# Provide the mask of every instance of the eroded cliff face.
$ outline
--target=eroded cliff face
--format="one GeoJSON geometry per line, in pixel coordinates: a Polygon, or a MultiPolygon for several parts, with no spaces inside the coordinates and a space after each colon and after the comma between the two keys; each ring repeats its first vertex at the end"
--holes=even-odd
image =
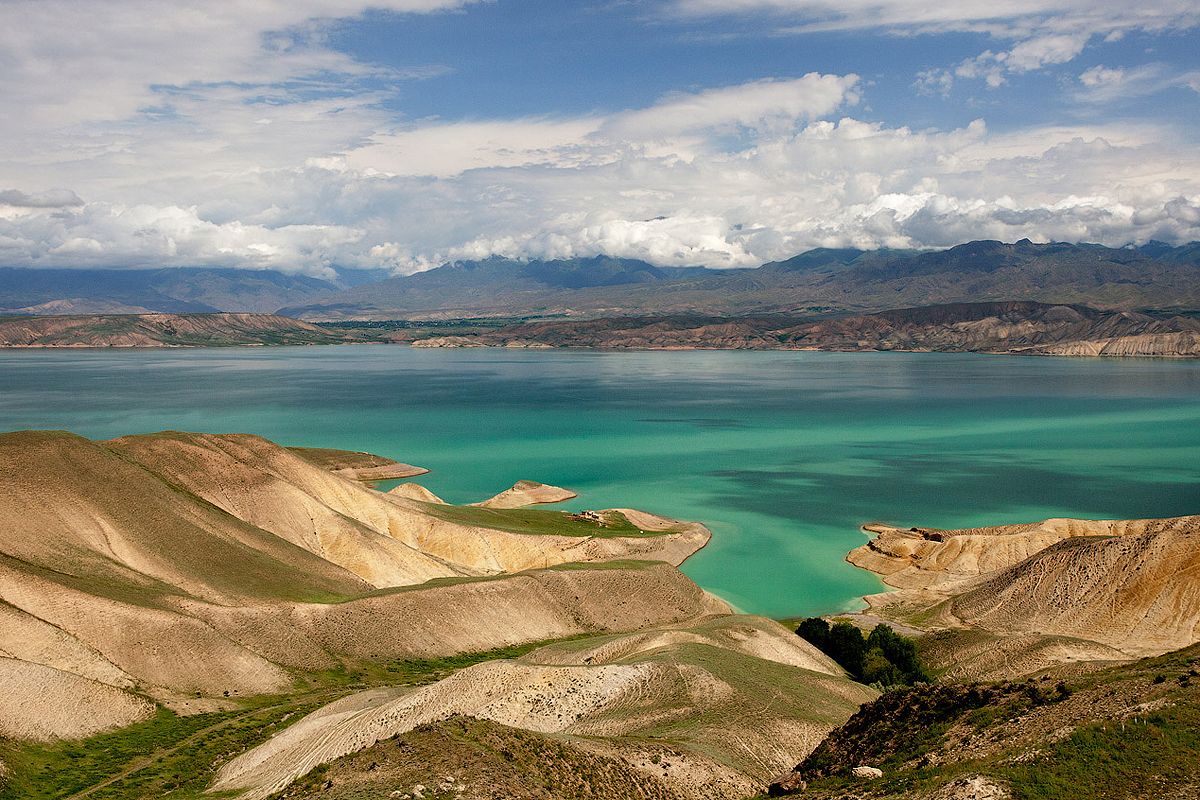
{"type": "Polygon", "coordinates": [[[876,537],[847,555],[850,562],[879,574],[895,591],[867,597],[874,613],[942,633],[926,650],[951,677],[1012,677],[1061,662],[1124,659],[1158,654],[1200,642],[1200,516],[1120,521],[1054,519],[1032,524],[948,531],[867,526],[876,537]]]}

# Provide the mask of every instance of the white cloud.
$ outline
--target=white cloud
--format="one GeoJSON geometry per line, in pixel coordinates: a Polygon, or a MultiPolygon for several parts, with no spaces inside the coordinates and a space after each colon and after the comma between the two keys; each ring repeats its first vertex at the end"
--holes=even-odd
{"type": "Polygon", "coordinates": [[[917,131],[854,119],[799,121],[788,130],[770,129],[730,145],[720,132],[699,135],[689,156],[593,139],[587,131],[605,126],[587,117],[572,131],[568,121],[546,122],[546,131],[527,131],[531,141],[551,142],[574,157],[539,158],[516,166],[505,161],[450,172],[440,177],[386,171],[354,158],[214,177],[201,171],[172,180],[178,194],[191,197],[194,205],[91,203],[67,209],[23,209],[20,216],[0,220],[0,261],[10,264],[106,265],[213,264],[300,269],[318,274],[328,265],[390,266],[406,273],[450,259],[491,255],[554,257],[611,254],[679,265],[746,266],[789,256],[813,246],[945,246],[976,237],[1090,240],[1115,244],[1151,238],[1200,239],[1200,153],[1169,129],[1147,124],[1049,127],[993,134],[982,122],[947,131],[917,131]]]}
{"type": "Polygon", "coordinates": [[[1185,88],[1200,93],[1200,71],[1181,72],[1172,70],[1162,64],[1147,64],[1129,68],[1097,66],[1087,69],[1079,75],[1079,89],[1075,94],[1076,99],[1090,103],[1109,103],[1126,98],[1144,96],[1175,88],[1185,88]]]}
{"type": "Polygon", "coordinates": [[[58,208],[80,206],[84,204],[82,199],[72,191],[63,189],[54,189],[42,192],[30,193],[12,189],[0,190],[0,206],[8,206],[14,208],[58,208]]]}
{"type": "Polygon", "coordinates": [[[1085,22],[1088,28],[1102,28],[1107,31],[1154,30],[1195,26],[1200,18],[1200,12],[1190,0],[1150,0],[1137,4],[1114,0],[962,0],[952,3],[931,3],[924,0],[674,0],[666,5],[670,14],[683,17],[731,16],[752,14],[767,15],[794,30],[862,29],[867,28],[905,28],[926,31],[999,30],[1048,26],[1069,33],[1072,23],[1085,22]]]}
{"type": "MultiPolygon", "coordinates": [[[[268,1],[231,6],[219,20],[182,4],[106,3],[102,14],[62,0],[0,5],[0,101],[15,111],[0,118],[0,264],[60,266],[216,265],[277,268],[321,274],[332,264],[422,269],[455,257],[611,255],[639,257],[663,264],[753,265],[816,246],[939,246],[977,237],[1101,240],[1200,238],[1200,156],[1192,143],[1168,126],[1120,124],[1044,127],[993,134],[982,121],[955,130],[913,130],[852,119],[861,85],[857,76],[813,74],[670,94],[644,108],[552,118],[403,121],[384,109],[380,71],[328,48],[318,17],[360,12],[368,3],[268,1]]],[[[1014,14],[1041,15],[1045,5],[1000,2],[956,7],[901,2],[823,5],[825,22],[968,26],[1014,14]]],[[[1011,46],[978,65],[999,75],[1071,59],[1090,28],[1064,32],[1040,17],[1036,24],[1005,22],[1011,46]]],[[[1152,77],[1115,69],[1081,75],[1079,92],[1131,92],[1152,77]]],[[[457,7],[460,0],[399,0],[372,4],[415,12],[457,7]]],[[[419,66],[383,81],[418,79],[438,69],[419,66]]],[[[945,78],[930,74],[930,91],[949,91],[945,78]]],[[[780,13],[805,5],[777,1],[780,13]]]]}
{"type": "Polygon", "coordinates": [[[426,175],[447,177],[472,169],[539,165],[559,167],[580,166],[612,162],[633,148],[643,156],[691,158],[713,146],[713,139],[724,136],[739,137],[794,129],[797,123],[823,116],[857,100],[858,77],[811,73],[796,79],[760,81],[690,93],[673,93],[650,107],[611,114],[562,119],[526,119],[424,124],[389,133],[372,135],[368,144],[347,151],[343,163],[352,168],[396,175],[426,175]]]}
{"type": "Polygon", "coordinates": [[[930,3],[923,0],[688,0],[674,0],[666,6],[671,14],[684,18],[742,15],[763,15],[779,32],[806,33],[834,30],[882,29],[899,34],[960,32],[981,32],[1013,45],[986,51],[953,67],[925,70],[917,76],[918,87],[929,93],[948,94],[954,77],[984,80],[992,89],[1006,83],[1006,75],[1023,73],[1074,60],[1095,36],[1114,42],[1130,31],[1188,30],[1200,26],[1200,7],[1192,0],[1149,0],[1135,4],[1120,0],[963,0],[959,2],[930,3]]]}
{"type": "Polygon", "coordinates": [[[765,80],[693,93],[677,93],[649,108],[617,115],[608,121],[600,132],[607,139],[645,141],[661,140],[699,131],[746,129],[755,131],[776,128],[789,129],[798,121],[825,116],[848,103],[856,103],[859,99],[854,89],[859,80],[857,75],[838,76],[810,73],[800,78],[791,80],[765,80]]]}

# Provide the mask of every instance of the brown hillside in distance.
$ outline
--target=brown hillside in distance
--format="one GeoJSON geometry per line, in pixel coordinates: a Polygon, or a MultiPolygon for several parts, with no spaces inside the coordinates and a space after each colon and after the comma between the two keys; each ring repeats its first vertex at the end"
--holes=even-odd
{"type": "Polygon", "coordinates": [[[1081,306],[1015,301],[1011,302],[967,303],[893,310],[868,315],[833,317],[815,320],[784,316],[708,317],[686,316],[658,317],[615,317],[587,320],[561,320],[526,323],[474,335],[443,336],[416,340],[412,346],[427,347],[495,346],[500,347],[577,347],[627,349],[776,349],[844,351],[924,351],[1004,353],[1036,355],[1200,357],[1200,318],[1101,310],[1081,306]]]}
{"type": "Polygon", "coordinates": [[[170,314],[154,313],[150,314],[0,317],[0,347],[112,347],[127,348],[305,344],[332,344],[347,341],[346,337],[299,320],[272,314],[226,313],[170,314]]]}

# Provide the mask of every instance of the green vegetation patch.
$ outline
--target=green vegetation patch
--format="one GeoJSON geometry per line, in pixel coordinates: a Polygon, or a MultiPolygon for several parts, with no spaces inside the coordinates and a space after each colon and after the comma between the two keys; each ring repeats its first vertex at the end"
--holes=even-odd
{"type": "Polygon", "coordinates": [[[803,797],[824,800],[854,793],[873,798],[923,797],[956,779],[980,774],[1009,787],[1015,800],[1142,800],[1146,798],[1190,798],[1200,796],[1200,644],[1180,651],[1073,677],[1069,684],[1048,674],[1021,682],[928,685],[892,691],[866,706],[826,738],[798,769],[808,784],[803,797]],[[885,776],[866,785],[847,774],[858,763],[880,767],[885,776]]]}
{"type": "Polygon", "coordinates": [[[429,503],[425,505],[428,513],[440,519],[458,524],[529,535],[553,535],[573,537],[650,537],[663,535],[674,531],[643,531],[635,526],[620,512],[612,511],[602,512],[602,522],[569,512],[539,509],[496,509],[473,506],[456,506],[429,503]]]}
{"type": "Polygon", "coordinates": [[[897,634],[889,625],[879,624],[865,638],[859,628],[845,621],[836,622],[832,626],[823,618],[815,617],[803,620],[797,627],[795,632],[832,658],[857,681],[883,688],[931,682],[930,675],[920,661],[914,640],[897,634]]]}
{"type": "Polygon", "coordinates": [[[282,701],[277,698],[259,700],[237,710],[182,716],[162,708],[150,720],[78,741],[62,741],[47,743],[0,741],[0,756],[13,772],[7,784],[0,789],[0,798],[7,800],[47,800],[72,797],[87,791],[86,797],[104,800],[123,798],[199,798],[222,764],[335,697],[326,692],[282,701]]]}
{"type": "Polygon", "coordinates": [[[161,707],[152,719],[82,740],[41,743],[0,739],[0,761],[8,767],[12,775],[0,781],[0,800],[57,800],[87,792],[87,797],[103,800],[170,797],[190,800],[218,796],[203,793],[223,764],[322,706],[354,691],[389,685],[423,685],[443,679],[456,671],[485,661],[515,658],[552,643],[584,637],[570,637],[435,658],[369,662],[303,675],[297,683],[308,688],[288,697],[270,696],[246,699],[234,710],[182,716],[161,707]]]}
{"type": "Polygon", "coordinates": [[[1039,757],[1027,763],[1002,766],[996,773],[1008,779],[1018,800],[1075,800],[1080,797],[1080,787],[1088,787],[1086,796],[1092,800],[1123,800],[1130,798],[1182,797],[1181,790],[1200,790],[1200,708],[1195,702],[1172,706],[1144,717],[1096,723],[1077,730],[1068,738],[1051,746],[1039,757]]]}

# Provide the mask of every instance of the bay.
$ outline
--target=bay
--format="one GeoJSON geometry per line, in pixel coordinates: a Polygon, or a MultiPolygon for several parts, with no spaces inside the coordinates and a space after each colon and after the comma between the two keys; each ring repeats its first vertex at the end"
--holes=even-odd
{"type": "Polygon", "coordinates": [[[1033,358],[945,354],[690,351],[655,352],[440,350],[362,344],[336,347],[169,350],[0,351],[0,429],[57,428],[99,438],[166,429],[256,433],[285,444],[368,450],[432,469],[417,481],[454,503],[480,500],[526,478],[569,487],[581,494],[566,509],[630,506],[706,523],[714,532],[713,542],[682,567],[697,582],[743,610],[780,617],[857,607],[859,596],[882,588],[875,578],[844,563],[844,553],[866,540],[857,527],[871,521],[949,528],[1035,520],[1056,516],[1126,518],[1200,513],[1200,363],[1167,360],[1033,358]]]}

